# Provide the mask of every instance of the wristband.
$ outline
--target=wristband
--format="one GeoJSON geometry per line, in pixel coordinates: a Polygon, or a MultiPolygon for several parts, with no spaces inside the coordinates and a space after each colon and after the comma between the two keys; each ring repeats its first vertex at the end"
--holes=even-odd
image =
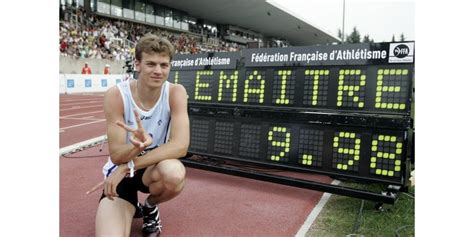
{"type": "Polygon", "coordinates": [[[127,164],[128,168],[130,169],[129,176],[131,179],[134,175],[134,168],[135,166],[133,160],[130,160],[127,164]]]}

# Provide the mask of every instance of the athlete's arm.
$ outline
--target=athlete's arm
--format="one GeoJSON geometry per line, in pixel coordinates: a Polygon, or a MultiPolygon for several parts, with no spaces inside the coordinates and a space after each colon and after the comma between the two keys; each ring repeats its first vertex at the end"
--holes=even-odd
{"type": "Polygon", "coordinates": [[[138,124],[138,128],[133,130],[136,131],[131,134],[131,144],[126,144],[126,137],[127,131],[131,129],[124,124],[124,110],[122,97],[117,86],[116,86],[109,89],[104,96],[104,108],[106,120],[107,134],[109,152],[112,162],[117,165],[126,163],[136,157],[147,146],[151,144],[151,140],[146,132],[142,128],[140,131],[141,123],[140,119],[136,120],[138,124]]]}

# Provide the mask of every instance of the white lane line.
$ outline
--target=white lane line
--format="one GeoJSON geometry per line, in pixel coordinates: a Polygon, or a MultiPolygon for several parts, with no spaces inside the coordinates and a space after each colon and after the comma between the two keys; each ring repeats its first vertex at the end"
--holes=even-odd
{"type": "Polygon", "coordinates": [[[82,147],[86,147],[95,143],[106,140],[106,135],[102,135],[104,136],[101,136],[84,141],[71,145],[66,147],[60,148],[59,154],[60,156],[71,152],[82,147]]]}
{"type": "MultiPolygon", "coordinates": [[[[307,233],[317,217],[322,210],[332,194],[330,193],[324,193],[320,200],[317,204],[313,209],[306,219],[304,223],[300,228],[295,237],[305,237],[306,233],[307,233]]],[[[340,184],[340,180],[333,180],[332,185],[338,185],[340,184]]]]}
{"type": "Polygon", "coordinates": [[[99,111],[86,112],[86,113],[73,114],[60,117],[58,118],[66,118],[70,117],[83,115],[96,113],[103,112],[103,110],[99,110],[99,111]]]}
{"type": "Polygon", "coordinates": [[[60,105],[66,104],[83,103],[90,103],[94,101],[99,102],[103,102],[103,100],[98,98],[90,98],[92,99],[82,100],[74,100],[60,101],[60,105]]]}
{"type": "Polygon", "coordinates": [[[80,124],[67,127],[61,128],[60,129],[60,130],[64,130],[76,127],[78,127],[90,124],[101,122],[105,121],[107,119],[103,119],[99,120],[86,123],[84,123],[80,124]]]}
{"type": "Polygon", "coordinates": [[[103,101],[97,100],[93,100],[95,101],[91,101],[85,102],[87,101],[82,102],[68,103],[61,103],[60,106],[65,106],[80,105],[84,105],[94,103],[103,103],[103,101]]]}
{"type": "Polygon", "coordinates": [[[70,98],[65,98],[59,97],[62,98],[61,101],[85,101],[93,99],[103,99],[103,96],[86,96],[88,97],[80,96],[82,97],[77,97],[73,98],[69,97],[70,98]]]}
{"type": "Polygon", "coordinates": [[[74,101],[72,102],[77,101],[85,101],[90,100],[95,98],[85,98],[81,99],[67,99],[61,100],[65,102],[74,101]]]}
{"type": "Polygon", "coordinates": [[[79,109],[89,108],[96,107],[103,107],[102,103],[101,105],[93,106],[79,106],[78,108],[76,107],[66,109],[62,109],[59,111],[65,111],[79,109]]]}
{"type": "Polygon", "coordinates": [[[101,119],[97,118],[93,118],[94,116],[90,116],[89,117],[79,118],[61,118],[59,119],[70,120],[75,120],[90,121],[96,121],[101,119]],[[93,117],[91,118],[89,118],[91,117],[93,117]]]}

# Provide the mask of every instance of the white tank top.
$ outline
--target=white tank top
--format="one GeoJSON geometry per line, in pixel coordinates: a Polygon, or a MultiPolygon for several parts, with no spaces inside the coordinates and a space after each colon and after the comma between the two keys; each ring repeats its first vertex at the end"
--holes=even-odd
{"type": "MultiPolygon", "coordinates": [[[[159,99],[155,105],[149,111],[145,111],[139,108],[133,99],[130,87],[130,81],[134,80],[128,80],[117,84],[122,97],[124,109],[124,120],[125,124],[133,128],[137,128],[136,120],[133,111],[134,107],[138,111],[142,125],[152,138],[152,144],[146,148],[139,156],[143,155],[147,152],[154,149],[162,144],[166,143],[169,137],[170,112],[169,99],[169,82],[165,81],[161,89],[161,94],[159,99]]],[[[104,178],[108,176],[116,169],[116,165],[112,163],[112,162],[109,156],[107,163],[103,167],[104,178]]],[[[129,139],[130,133],[127,132],[126,138],[126,142],[130,143],[129,139]]]]}

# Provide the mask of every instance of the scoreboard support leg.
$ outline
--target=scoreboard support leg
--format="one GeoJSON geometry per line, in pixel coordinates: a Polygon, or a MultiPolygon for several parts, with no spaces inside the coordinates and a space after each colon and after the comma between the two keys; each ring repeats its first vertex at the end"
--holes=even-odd
{"type": "Polygon", "coordinates": [[[391,185],[387,188],[385,192],[380,193],[376,193],[364,190],[345,187],[323,183],[289,177],[245,170],[233,167],[213,165],[185,158],[180,159],[184,165],[188,167],[206,170],[221,173],[264,181],[286,185],[296,187],[318,191],[331,193],[339,195],[351,197],[388,204],[394,204],[398,197],[398,191],[400,191],[399,187],[391,185]]]}

